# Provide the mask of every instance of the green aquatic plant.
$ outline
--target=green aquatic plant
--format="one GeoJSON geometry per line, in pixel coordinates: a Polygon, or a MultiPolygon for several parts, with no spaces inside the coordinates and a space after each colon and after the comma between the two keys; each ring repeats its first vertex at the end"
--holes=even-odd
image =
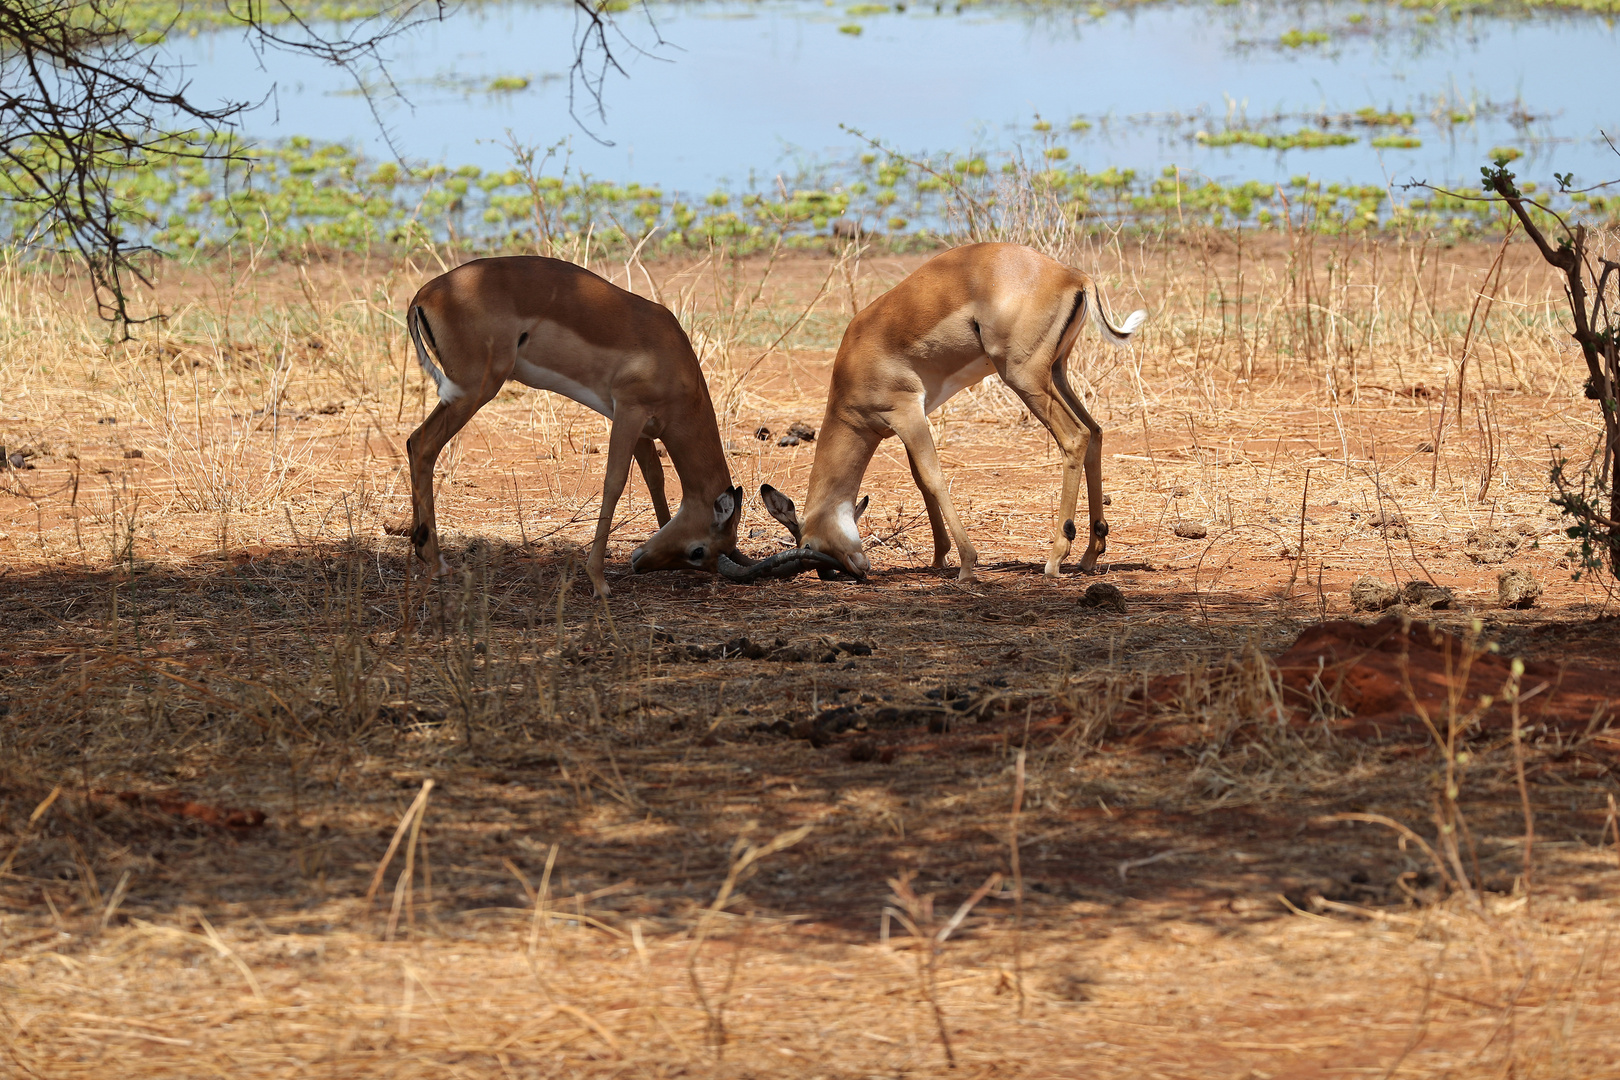
{"type": "Polygon", "coordinates": [[[1204,145],[1215,147],[1246,145],[1266,149],[1286,150],[1293,149],[1315,149],[1353,144],[1358,140],[1355,136],[1340,132],[1332,132],[1309,128],[1302,128],[1291,134],[1273,134],[1243,129],[1235,129],[1214,133],[1200,131],[1195,134],[1195,140],[1204,145]]]}
{"type": "Polygon", "coordinates": [[[525,91],[531,84],[530,78],[522,76],[503,76],[492,79],[486,86],[486,90],[493,93],[525,91]]]}
{"type": "MultiPolygon", "coordinates": [[[[1016,154],[1001,163],[982,153],[909,159],[893,153],[865,153],[837,171],[787,191],[721,189],[690,200],[655,184],[606,182],[570,174],[537,176],[530,171],[370,162],[349,147],[301,138],[270,147],[235,147],[251,171],[226,163],[157,156],[116,176],[115,192],[125,234],[175,254],[204,254],[239,246],[270,254],[328,249],[362,251],[451,243],[471,254],[533,249],[537,227],[551,240],[585,236],[608,249],[648,242],[647,251],[669,251],[721,241],[743,252],[779,242],[793,248],[824,243],[833,222],[846,219],[886,222],[892,243],[925,244],[949,223],[965,220],[968,205],[980,234],[992,227],[1009,191],[1029,190],[1080,228],[1180,228],[1192,224],[1278,228],[1285,219],[1328,233],[1374,229],[1430,229],[1458,239],[1501,227],[1485,204],[1436,193],[1396,204],[1383,187],[1328,184],[1297,175],[1283,188],[1257,181],[1222,183],[1171,167],[1152,177],[1121,169],[1091,171],[1071,166],[1062,147],[1043,147],[1032,164],[1016,154]]],[[[1237,131],[1206,137],[1214,145],[1255,145],[1273,149],[1336,143],[1356,136],[1309,130],[1282,135],[1237,131]]],[[[1549,198],[1620,218],[1620,201],[1597,194],[1553,193],[1549,198]]],[[[27,216],[13,212],[0,220],[0,228],[15,239],[34,226],[27,216]]],[[[25,177],[0,177],[0,185],[24,185],[25,177]]]]}
{"type": "Polygon", "coordinates": [[[1381,149],[1411,149],[1420,147],[1422,143],[1421,139],[1412,136],[1391,134],[1374,137],[1370,142],[1370,146],[1381,149]]]}
{"type": "Polygon", "coordinates": [[[886,14],[891,10],[887,4],[863,3],[848,7],[845,12],[848,16],[857,17],[886,14]]]}
{"type": "Polygon", "coordinates": [[[859,24],[852,23],[840,25],[837,29],[841,33],[856,36],[860,35],[864,32],[864,28],[859,24]]]}
{"type": "MultiPolygon", "coordinates": [[[[243,25],[243,9],[229,0],[127,0],[116,8],[119,23],[138,44],[156,44],[175,34],[197,37],[201,31],[243,25]]],[[[253,5],[252,17],[258,24],[269,27],[316,23],[341,23],[375,18],[397,8],[396,4],[379,0],[280,0],[276,3],[253,5]]]]}
{"type": "Polygon", "coordinates": [[[1324,44],[1331,39],[1327,33],[1319,31],[1312,31],[1304,32],[1296,28],[1287,31],[1279,37],[1279,44],[1286,48],[1295,49],[1310,45],[1324,44]]]}
{"type": "Polygon", "coordinates": [[[1415,115],[1410,112],[1379,111],[1371,107],[1365,107],[1352,114],[1353,120],[1357,125],[1375,127],[1411,127],[1415,122],[1415,115]]]}

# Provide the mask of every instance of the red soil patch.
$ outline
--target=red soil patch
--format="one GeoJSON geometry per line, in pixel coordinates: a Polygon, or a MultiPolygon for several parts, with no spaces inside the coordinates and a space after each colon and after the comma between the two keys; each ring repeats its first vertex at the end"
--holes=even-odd
{"type": "Polygon", "coordinates": [[[262,810],[222,807],[190,801],[179,795],[148,795],[132,791],[121,791],[114,796],[120,801],[130,806],[172,816],[191,819],[213,827],[229,829],[246,829],[264,826],[267,816],[262,810]]]}
{"type": "MultiPolygon", "coordinates": [[[[1420,714],[1426,715],[1443,730],[1448,714],[1471,715],[1488,696],[1492,703],[1480,714],[1479,727],[1486,731],[1508,731],[1512,713],[1503,693],[1511,677],[1511,659],[1494,652],[1470,653],[1464,641],[1428,624],[1388,617],[1371,626],[1339,619],[1307,628],[1287,651],[1276,658],[1285,703],[1303,711],[1311,708],[1314,685],[1323,688],[1350,716],[1342,721],[1344,733],[1357,737],[1383,738],[1408,732],[1427,733],[1420,714]]],[[[1620,672],[1583,665],[1527,660],[1519,682],[1522,724],[1541,733],[1586,734],[1620,717],[1620,672]]],[[[1612,743],[1620,750],[1620,735],[1612,743]]]]}
{"type": "MultiPolygon", "coordinates": [[[[1237,721],[1279,716],[1296,726],[1325,723],[1339,734],[1353,738],[1403,742],[1430,740],[1430,724],[1443,735],[1454,716],[1468,735],[1508,732],[1512,724],[1511,706],[1506,697],[1513,659],[1475,646],[1430,624],[1389,616],[1372,625],[1346,620],[1328,621],[1306,628],[1291,646],[1271,661],[1267,680],[1254,664],[1230,661],[1199,676],[1168,676],[1152,679],[1128,698],[1141,720],[1134,733],[1138,740],[1158,745],[1182,745],[1201,737],[1208,722],[1237,721]]],[[[1620,672],[1593,664],[1525,661],[1519,684],[1521,726],[1528,736],[1589,736],[1596,745],[1620,754],[1620,672]]]]}
{"type": "MultiPolygon", "coordinates": [[[[1230,661],[1200,672],[1150,678],[1126,695],[1112,728],[1124,744],[1174,748],[1209,738],[1211,724],[1239,724],[1279,715],[1298,728],[1325,723],[1343,737],[1392,742],[1429,742],[1432,737],[1424,715],[1444,737],[1450,715],[1465,722],[1461,735],[1503,734],[1511,730],[1512,714],[1504,692],[1510,680],[1512,659],[1496,652],[1471,650],[1461,638],[1423,622],[1406,622],[1394,615],[1370,625],[1342,619],[1308,626],[1288,649],[1268,660],[1263,675],[1255,661],[1230,661]]],[[[1591,748],[1620,756],[1620,668],[1608,669],[1595,663],[1526,661],[1519,682],[1521,726],[1527,737],[1576,737],[1588,740],[1591,748]]],[[[1000,723],[923,735],[915,728],[879,733],[850,731],[836,740],[851,744],[851,759],[891,761],[896,754],[990,753],[1025,739],[1044,741],[1061,736],[1077,719],[1066,713],[1031,721],[1016,710],[999,714],[1000,723]]]]}

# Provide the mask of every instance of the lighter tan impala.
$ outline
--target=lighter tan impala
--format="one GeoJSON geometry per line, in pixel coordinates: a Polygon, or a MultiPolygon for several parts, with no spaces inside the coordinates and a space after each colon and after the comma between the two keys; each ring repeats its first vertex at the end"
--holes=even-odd
{"type": "Polygon", "coordinates": [[[733,487],[708,388],[687,335],[668,308],[620,288],[580,266],[544,257],[504,257],[472,261],[426,283],[409,303],[406,322],[421,366],[437,385],[440,403],[407,441],[412,483],[413,519],[410,535],[417,553],[440,576],[451,570],[438,545],[432,472],[442,448],[509,379],[566,396],[611,419],[602,502],[585,571],[599,596],[610,592],[604,573],[605,551],[614,512],[625,486],[632,457],[640,466],[661,528],[630,557],[633,572],[688,567],[713,571],[722,553],[733,552],[733,563],[749,561],[735,553],[742,489],[733,487]],[[654,438],[662,440],[681,482],[682,506],[671,518],[654,438]]]}
{"type": "MultiPolygon", "coordinates": [[[[1101,480],[1101,430],[1069,385],[1065,365],[1089,313],[1108,342],[1123,347],[1147,316],[1136,310],[1117,328],[1110,321],[1091,277],[1022,245],[986,243],[955,248],[932,259],[856,315],[845,332],[834,363],[827,405],[817,441],[802,524],[791,499],[766,484],[761,491],[767,510],[791,531],[802,548],[796,566],[809,569],[817,552],[860,579],[871,569],[855,524],[867,501],[854,502],[867,466],[881,440],[897,434],[904,445],[930,521],[934,547],[933,566],[941,567],[954,539],[960,558],[959,580],[972,580],[977,554],[957,516],[926,417],[960,391],[996,372],[1053,435],[1065,459],[1058,529],[1044,570],[1054,578],[1075,536],[1073,517],[1083,472],[1091,526],[1080,570],[1090,572],[1107,546],[1101,480]]],[[[721,561],[720,570],[732,577],[758,576],[760,567],[739,568],[721,561]]]]}

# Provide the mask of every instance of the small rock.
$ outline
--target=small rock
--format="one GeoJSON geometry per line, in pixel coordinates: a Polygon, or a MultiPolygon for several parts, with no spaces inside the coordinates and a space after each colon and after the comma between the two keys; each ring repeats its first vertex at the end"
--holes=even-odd
{"type": "Polygon", "coordinates": [[[837,642],[837,648],[852,656],[869,656],[873,654],[873,649],[871,645],[853,640],[852,642],[837,642]]]}
{"type": "Polygon", "coordinates": [[[1407,582],[1401,592],[1402,599],[1411,607],[1435,610],[1448,609],[1454,605],[1455,595],[1450,588],[1419,580],[1415,580],[1407,582]]]}
{"type": "Polygon", "coordinates": [[[1415,451],[1420,454],[1427,453],[1434,453],[1434,443],[1427,441],[1419,443],[1415,451]]]}
{"type": "Polygon", "coordinates": [[[1080,603],[1081,607],[1110,610],[1122,614],[1126,614],[1126,606],[1121,591],[1115,586],[1104,583],[1097,583],[1088,587],[1080,603]]]}
{"type": "Polygon", "coordinates": [[[1112,504],[1111,496],[1105,493],[1102,497],[1102,505],[1107,506],[1111,506],[1112,504]]]}
{"type": "Polygon", "coordinates": [[[789,447],[799,445],[801,440],[791,434],[780,437],[777,444],[780,447],[789,447]]]}
{"type": "Polygon", "coordinates": [[[1385,511],[1374,515],[1369,520],[1369,525],[1376,529],[1380,529],[1390,536],[1405,536],[1407,532],[1407,520],[1403,515],[1389,511],[1385,511]]]}
{"type": "Polygon", "coordinates": [[[769,441],[772,434],[771,430],[767,427],[761,425],[754,433],[755,439],[761,441],[769,441]]]}
{"type": "Polygon", "coordinates": [[[1361,611],[1383,611],[1395,605],[1401,598],[1401,591],[1395,586],[1372,576],[1361,576],[1350,589],[1350,596],[1354,610],[1361,611]]]}
{"type": "Polygon", "coordinates": [[[1500,603],[1507,608],[1525,609],[1533,606],[1543,592],[1543,587],[1529,571],[1515,568],[1502,571],[1498,576],[1498,595],[1500,603]]]}
{"type": "Polygon", "coordinates": [[[1178,538],[1197,540],[1206,538],[1208,534],[1208,527],[1202,524],[1189,522],[1184,522],[1177,525],[1173,531],[1178,538]]]}
{"type": "Polygon", "coordinates": [[[796,421],[788,427],[787,435],[805,442],[814,442],[817,433],[816,429],[800,421],[796,421]]]}
{"type": "Polygon", "coordinates": [[[124,459],[140,459],[144,458],[144,452],[140,449],[128,449],[123,452],[124,459]]]}
{"type": "Polygon", "coordinates": [[[748,637],[743,636],[727,641],[722,648],[722,658],[729,658],[738,657],[748,659],[760,659],[766,657],[770,651],[768,647],[760,643],[751,641],[748,637]]]}
{"type": "Polygon", "coordinates": [[[849,761],[854,762],[869,762],[875,760],[878,756],[878,748],[875,742],[871,740],[860,740],[853,743],[849,749],[849,761]]]}
{"type": "Polygon", "coordinates": [[[119,422],[116,416],[105,416],[96,420],[99,425],[115,424],[119,422]]]}
{"type": "Polygon", "coordinates": [[[1462,551],[1477,563],[1490,565],[1504,562],[1514,554],[1523,542],[1523,535],[1514,531],[1489,527],[1485,527],[1467,533],[1462,551]]]}

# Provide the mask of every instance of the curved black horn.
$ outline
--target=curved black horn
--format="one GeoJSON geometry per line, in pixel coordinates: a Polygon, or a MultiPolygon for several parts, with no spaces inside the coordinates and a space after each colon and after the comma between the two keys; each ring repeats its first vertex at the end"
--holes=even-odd
{"type": "Polygon", "coordinates": [[[832,557],[815,550],[803,548],[794,548],[746,565],[740,564],[722,553],[716,566],[720,573],[730,580],[740,583],[751,583],[762,578],[787,579],[812,569],[825,569],[844,570],[843,565],[832,557]]]}
{"type": "Polygon", "coordinates": [[[717,571],[727,579],[741,583],[747,583],[753,581],[758,575],[753,571],[759,566],[758,562],[746,565],[733,561],[725,552],[718,557],[717,566],[717,571]]]}

